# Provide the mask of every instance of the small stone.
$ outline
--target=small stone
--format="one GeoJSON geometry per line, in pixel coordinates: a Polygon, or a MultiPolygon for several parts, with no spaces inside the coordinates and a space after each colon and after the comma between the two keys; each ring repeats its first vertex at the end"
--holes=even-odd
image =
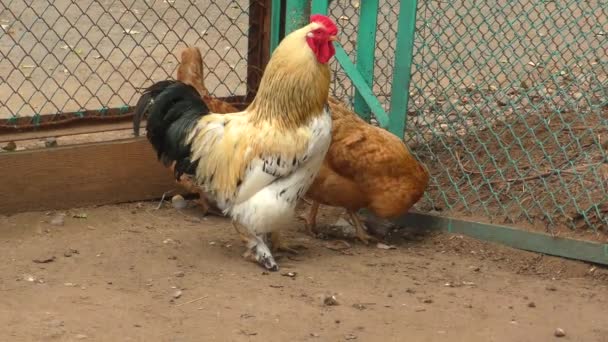
{"type": "Polygon", "coordinates": [[[353,308],[360,310],[365,310],[367,308],[364,304],[358,303],[352,304],[353,308]]]}
{"type": "Polygon", "coordinates": [[[168,259],[171,260],[177,260],[177,257],[175,256],[169,256],[168,259]]]}
{"type": "Polygon", "coordinates": [[[70,249],[63,253],[64,257],[70,257],[74,255],[75,254],[79,254],[79,251],[75,249],[70,249]]]}
{"type": "Polygon", "coordinates": [[[53,147],[57,147],[58,145],[57,141],[55,137],[49,137],[44,140],[45,147],[49,148],[53,147]]]}
{"type": "Polygon", "coordinates": [[[555,336],[558,337],[565,337],[566,335],[565,331],[561,328],[557,328],[554,333],[555,336]]]}
{"type": "Polygon", "coordinates": [[[180,277],[180,278],[185,276],[185,273],[182,271],[178,271],[174,273],[175,278],[176,277],[180,277]]]}
{"type": "Polygon", "coordinates": [[[33,262],[38,263],[48,263],[52,262],[56,259],[55,256],[45,256],[47,257],[43,257],[36,259],[34,259],[33,262]]]}
{"type": "Polygon", "coordinates": [[[323,304],[327,306],[335,306],[339,305],[339,304],[336,297],[334,295],[328,296],[330,295],[324,297],[323,304]]]}
{"type": "Polygon", "coordinates": [[[172,296],[173,296],[174,299],[177,299],[181,297],[182,295],[182,291],[180,290],[178,290],[174,292],[172,296]]]}
{"type": "Polygon", "coordinates": [[[89,338],[88,337],[87,335],[81,334],[77,334],[75,337],[75,338],[80,340],[85,339],[89,338]]]}
{"type": "Polygon", "coordinates": [[[51,327],[60,327],[64,326],[64,322],[60,320],[52,320],[47,324],[51,327]]]}
{"type": "Polygon", "coordinates": [[[557,291],[557,288],[555,286],[551,285],[550,285],[546,287],[546,290],[549,291],[557,291]]]}
{"type": "Polygon", "coordinates": [[[12,151],[16,150],[16,143],[13,141],[9,141],[9,142],[5,144],[2,148],[3,150],[8,151],[12,151]]]}
{"type": "Polygon", "coordinates": [[[180,195],[174,195],[171,200],[173,207],[176,209],[183,209],[187,207],[187,201],[180,195]]]}
{"type": "Polygon", "coordinates": [[[50,224],[52,225],[59,226],[63,226],[65,221],[65,214],[59,214],[57,215],[51,219],[50,224]]]}
{"type": "Polygon", "coordinates": [[[533,302],[529,302],[528,305],[529,308],[536,308],[536,304],[533,302]]]}
{"type": "Polygon", "coordinates": [[[432,299],[426,299],[423,301],[425,304],[429,304],[433,303],[433,300],[432,299]]]}

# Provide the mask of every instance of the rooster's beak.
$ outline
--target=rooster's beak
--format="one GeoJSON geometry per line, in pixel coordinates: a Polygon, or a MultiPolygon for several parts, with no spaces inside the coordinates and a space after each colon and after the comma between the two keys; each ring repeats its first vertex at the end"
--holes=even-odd
{"type": "Polygon", "coordinates": [[[337,37],[335,36],[329,36],[329,41],[337,41],[337,37]]]}

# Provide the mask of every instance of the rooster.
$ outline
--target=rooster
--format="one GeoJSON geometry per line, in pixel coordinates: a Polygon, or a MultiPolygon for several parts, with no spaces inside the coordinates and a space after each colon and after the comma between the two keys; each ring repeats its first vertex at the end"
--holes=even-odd
{"type": "MultiPolygon", "coordinates": [[[[266,240],[268,233],[275,232],[287,225],[293,217],[297,200],[304,195],[316,176],[331,142],[331,115],[327,107],[330,79],[329,61],[335,53],[333,43],[336,39],[337,27],[331,19],[322,15],[313,15],[308,25],[293,32],[284,38],[274,52],[267,66],[255,98],[245,111],[224,115],[211,113],[195,88],[180,81],[161,81],[148,88],[139,100],[135,110],[134,130],[138,130],[139,122],[144,113],[148,112],[147,137],[164,165],[171,167],[177,180],[185,176],[204,191],[207,197],[214,201],[221,210],[231,218],[234,227],[246,245],[244,257],[260,264],[271,272],[279,269],[266,240]]],[[[288,247],[272,245],[274,250],[288,247]]]]}
{"type": "MultiPolygon", "coordinates": [[[[407,147],[400,139],[386,131],[365,122],[338,100],[330,96],[328,102],[332,118],[332,142],[315,180],[305,196],[313,201],[309,214],[301,216],[306,222],[307,233],[316,236],[316,216],[320,204],[345,208],[355,231],[356,238],[365,243],[376,239],[367,233],[366,227],[357,213],[358,209],[366,208],[377,217],[368,217],[368,224],[374,224],[369,228],[381,228],[387,226],[386,218],[394,218],[407,212],[422,196],[429,181],[429,175],[425,166],[416,160],[407,147]]],[[[203,63],[200,51],[193,46],[182,51],[181,61],[177,74],[179,79],[194,86],[212,111],[218,113],[230,113],[239,111],[233,106],[209,95],[204,83],[203,63]]],[[[278,231],[272,234],[273,241],[280,241],[278,231]]],[[[203,199],[201,204],[205,211],[209,207],[203,199]]]]}

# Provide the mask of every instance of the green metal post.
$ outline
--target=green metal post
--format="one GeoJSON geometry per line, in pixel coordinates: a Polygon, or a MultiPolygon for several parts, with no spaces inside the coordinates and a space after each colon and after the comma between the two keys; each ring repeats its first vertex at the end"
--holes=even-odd
{"type": "Polygon", "coordinates": [[[348,55],[342,46],[339,42],[334,42],[336,52],[335,56],[341,66],[346,74],[351,80],[356,89],[361,95],[371,109],[382,128],[387,128],[389,123],[389,118],[383,109],[377,98],[375,97],[373,92],[348,56],[348,55]]]}
{"type": "Polygon", "coordinates": [[[286,4],[285,31],[286,35],[304,26],[308,23],[308,19],[306,15],[307,12],[308,2],[307,0],[286,0],[286,4]]]}
{"type": "Polygon", "coordinates": [[[313,0],[311,6],[311,14],[320,14],[327,15],[328,9],[328,0],[313,0]]]}
{"type": "Polygon", "coordinates": [[[416,22],[417,0],[401,0],[400,6],[395,57],[395,65],[392,83],[390,115],[388,128],[391,133],[403,138],[405,129],[407,122],[407,114],[409,99],[409,89],[411,77],[411,68],[413,56],[413,45],[415,33],[416,22]]]}
{"type": "Polygon", "coordinates": [[[270,41],[270,56],[277,46],[280,40],[280,30],[281,8],[281,0],[272,0],[271,6],[270,41]]]}
{"type": "MultiPolygon", "coordinates": [[[[361,0],[359,27],[357,39],[357,49],[356,66],[358,70],[363,77],[368,86],[373,89],[373,84],[375,60],[375,50],[377,26],[378,6],[379,0],[361,0]]],[[[356,90],[354,100],[354,108],[358,115],[368,121],[372,113],[369,107],[359,91],[356,90]]]]}

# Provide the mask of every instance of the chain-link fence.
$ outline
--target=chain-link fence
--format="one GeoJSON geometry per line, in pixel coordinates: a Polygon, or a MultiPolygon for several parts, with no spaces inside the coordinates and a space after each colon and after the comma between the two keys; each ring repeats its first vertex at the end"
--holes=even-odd
{"type": "Polygon", "coordinates": [[[202,50],[206,67],[206,85],[215,96],[246,95],[249,16],[249,1],[143,0],[69,0],[47,1],[9,0],[0,2],[0,118],[17,125],[38,124],[42,121],[58,121],[70,113],[80,116],[102,116],[111,113],[126,113],[136,101],[141,88],[159,80],[174,77],[181,49],[186,46],[197,46],[202,50]]]}
{"type": "MultiPolygon", "coordinates": [[[[604,0],[577,1],[530,0],[485,2],[468,0],[440,1],[419,1],[406,139],[413,151],[428,167],[433,177],[426,196],[418,206],[421,210],[445,213],[451,216],[466,215],[490,222],[542,226],[554,232],[560,227],[597,229],[608,225],[608,40],[608,6],[604,0]]],[[[174,76],[181,47],[194,45],[201,48],[206,66],[206,84],[214,96],[244,95],[247,91],[250,14],[249,1],[200,2],[195,0],[127,0],[39,1],[11,0],[0,3],[0,118],[17,123],[37,124],[42,118],[58,120],[67,114],[101,116],[111,111],[124,114],[135,101],[142,86],[174,76]]],[[[381,0],[378,16],[373,89],[386,108],[390,102],[399,0],[381,0]]],[[[360,0],[332,0],[328,11],[341,28],[341,42],[354,61],[360,0]]],[[[350,102],[355,88],[334,60],[332,93],[339,98],[350,102]]]]}
{"type": "MultiPolygon", "coordinates": [[[[489,2],[467,0],[453,1],[433,1],[418,1],[414,59],[406,139],[412,149],[429,168],[433,178],[427,194],[418,207],[422,210],[453,216],[465,215],[481,221],[540,227],[554,233],[567,233],[559,227],[605,229],[608,224],[608,2],[595,0],[579,1],[526,0],[489,2]]],[[[378,21],[375,74],[373,88],[382,103],[389,104],[399,4],[397,0],[381,0],[378,21]]],[[[343,44],[354,61],[355,55],[359,0],[333,0],[329,12],[340,24],[343,44]]],[[[352,99],[354,89],[336,62],[333,94],[345,100],[352,99]]]]}

